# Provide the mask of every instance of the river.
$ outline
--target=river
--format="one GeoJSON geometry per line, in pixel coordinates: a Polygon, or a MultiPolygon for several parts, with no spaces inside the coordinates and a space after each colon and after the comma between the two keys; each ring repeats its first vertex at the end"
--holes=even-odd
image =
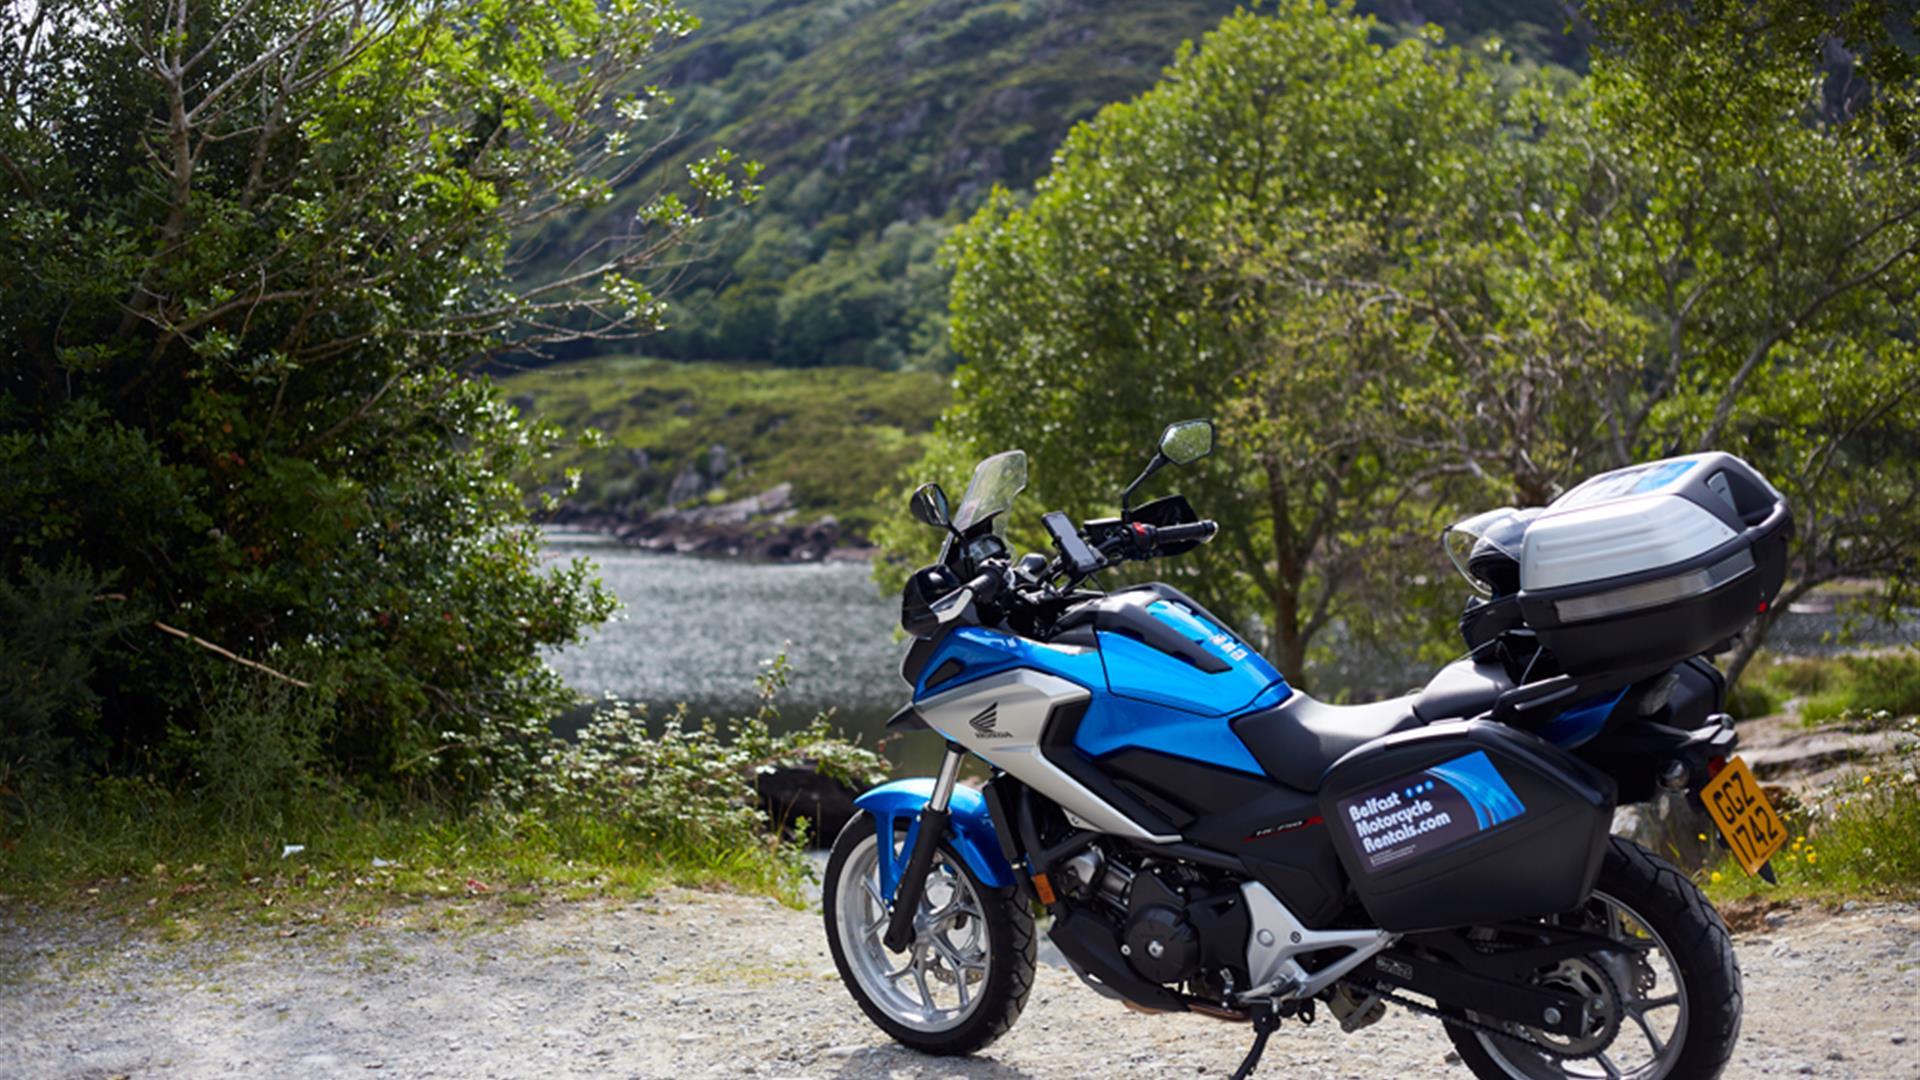
{"type": "Polygon", "coordinates": [[[586,556],[598,563],[604,581],[626,608],[582,644],[550,654],[550,663],[576,687],[591,695],[644,703],[656,712],[685,701],[695,715],[733,715],[753,708],[756,677],[771,658],[785,652],[792,678],[780,701],[783,717],[798,723],[829,707],[840,725],[873,743],[882,733],[885,718],[906,701],[907,688],[897,673],[907,643],[897,639],[898,600],[880,595],[864,563],[774,564],[659,554],[637,550],[592,534],[550,533],[547,548],[556,557],[586,556]]]}

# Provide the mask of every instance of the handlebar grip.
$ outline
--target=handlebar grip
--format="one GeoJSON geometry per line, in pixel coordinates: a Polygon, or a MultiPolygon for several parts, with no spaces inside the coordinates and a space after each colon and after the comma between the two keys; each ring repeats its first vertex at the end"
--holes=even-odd
{"type": "Polygon", "coordinates": [[[946,625],[956,618],[972,604],[989,604],[997,598],[1005,583],[1002,571],[987,569],[963,585],[949,592],[931,604],[931,609],[940,625],[946,625]]]}
{"type": "Polygon", "coordinates": [[[1156,545],[1162,545],[1192,541],[1205,543],[1210,540],[1218,530],[1217,522],[1212,520],[1203,520],[1186,524],[1160,527],[1154,530],[1153,538],[1156,545]]]}
{"type": "Polygon", "coordinates": [[[971,590],[977,602],[988,603],[995,599],[1004,583],[1003,572],[993,569],[988,569],[975,576],[962,587],[971,590]]]}

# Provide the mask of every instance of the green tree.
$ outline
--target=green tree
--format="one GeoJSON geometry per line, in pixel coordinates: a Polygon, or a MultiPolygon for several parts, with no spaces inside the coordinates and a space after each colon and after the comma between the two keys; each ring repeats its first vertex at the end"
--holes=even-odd
{"type": "Polygon", "coordinates": [[[1416,249],[1492,120],[1492,87],[1473,65],[1426,34],[1383,48],[1373,22],[1311,0],[1291,0],[1270,13],[1232,15],[1197,47],[1185,47],[1158,87],[1074,130],[1028,202],[1002,190],[953,240],[952,328],[955,347],[966,359],[941,435],[975,454],[1021,445],[1034,457],[1034,492],[1048,505],[1090,512],[1124,484],[1163,422],[1190,415],[1219,417],[1225,452],[1178,482],[1222,527],[1221,539],[1166,572],[1189,575],[1202,601],[1234,616],[1258,615],[1275,660],[1291,679],[1305,679],[1309,647],[1336,623],[1358,633],[1396,616],[1394,606],[1364,602],[1362,569],[1391,548],[1382,534],[1405,524],[1394,512],[1427,479],[1395,442],[1403,401],[1426,376],[1392,325],[1345,286],[1353,278],[1377,279],[1416,249]]]}
{"type": "Polygon", "coordinates": [[[1422,40],[1383,50],[1368,44],[1366,24],[1306,2],[1233,18],[1170,69],[1160,87],[1076,130],[1028,204],[1004,193],[957,236],[952,332],[965,366],[934,463],[1016,444],[1036,453],[1036,485],[1046,502],[1076,507],[1122,482],[1159,420],[1207,412],[1227,419],[1227,452],[1191,485],[1224,523],[1222,538],[1194,566],[1210,604],[1266,617],[1275,658],[1296,677],[1314,640],[1330,628],[1389,635],[1430,627],[1401,550],[1420,524],[1503,501],[1537,506],[1592,472],[1665,455],[1722,447],[1751,459],[1789,495],[1800,521],[1789,584],[1732,658],[1736,676],[1789,603],[1837,577],[1872,577],[1882,611],[1907,600],[1920,528],[1920,326],[1914,314],[1920,291],[1920,100],[1911,32],[1881,0],[1663,3],[1620,0],[1595,6],[1604,44],[1590,78],[1508,72],[1498,93],[1475,66],[1422,40]]]}
{"type": "MultiPolygon", "coordinates": [[[[557,217],[602,204],[643,159],[660,98],[631,90],[656,50],[695,27],[672,5],[626,0],[525,5],[501,0],[41,0],[0,6],[0,357],[0,570],[12,596],[58,572],[102,590],[92,608],[117,613],[104,631],[80,608],[63,640],[94,642],[83,664],[65,655],[47,670],[88,688],[40,740],[100,766],[143,766],[171,727],[191,736],[209,683],[207,650],[145,628],[156,621],[309,681],[331,710],[324,739],[336,762],[376,780],[441,762],[440,781],[475,784],[489,755],[537,727],[566,694],[537,651],[571,639],[612,607],[585,564],[545,567],[517,475],[540,465],[557,433],[521,421],[472,365],[505,348],[643,333],[658,325],[657,267],[714,207],[753,195],[752,172],[721,151],[694,164],[681,191],[659,190],[627,226],[540,284],[515,284],[516,240],[557,217]]],[[[41,631],[9,617],[0,642],[41,631]]]]}
{"type": "Polygon", "coordinates": [[[1737,677],[1787,606],[1815,587],[1845,577],[1874,579],[1881,611],[1911,601],[1911,564],[1920,546],[1920,191],[1920,60],[1891,36],[1892,10],[1876,0],[1842,5],[1786,0],[1675,5],[1624,1],[1597,5],[1603,41],[1589,86],[1570,94],[1525,92],[1511,104],[1507,139],[1488,163],[1487,202],[1468,204],[1452,239],[1426,268],[1423,292],[1407,301],[1431,323],[1447,361],[1449,389],[1429,401],[1429,451],[1473,462],[1524,503],[1539,502],[1588,473],[1652,457],[1723,448],[1752,460],[1792,501],[1798,528],[1787,588],[1742,640],[1728,668],[1737,677]]]}

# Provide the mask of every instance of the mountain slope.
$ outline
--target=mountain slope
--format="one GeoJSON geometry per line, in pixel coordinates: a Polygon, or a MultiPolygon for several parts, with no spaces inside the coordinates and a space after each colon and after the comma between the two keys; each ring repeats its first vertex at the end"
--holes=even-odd
{"type": "MultiPolygon", "coordinates": [[[[854,363],[887,368],[944,366],[944,277],[934,257],[946,227],[972,209],[993,183],[1023,187],[1046,170],[1052,150],[1074,124],[1152,84],[1183,40],[1197,38],[1238,5],[1220,0],[684,0],[705,26],[667,57],[655,80],[679,98],[670,114],[683,136],[611,205],[546,236],[549,265],[616,228],[647,193],[716,144],[765,163],[766,195],[755,208],[722,226],[707,259],[681,286],[672,330],[649,343],[649,351],[684,358],[741,358],[791,365],[854,363]]],[[[1390,22],[1383,37],[1427,21],[1439,22],[1455,41],[1497,32],[1525,58],[1577,65],[1585,38],[1567,33],[1563,0],[1372,0],[1359,6],[1390,22]]]]}
{"type": "Polygon", "coordinates": [[[561,521],[617,530],[672,509],[684,512],[740,500],[788,484],[778,506],[766,508],[784,523],[804,526],[830,514],[840,531],[861,536],[875,521],[879,494],[891,491],[901,469],[921,456],[924,441],[950,394],[943,378],[929,373],[891,373],[843,367],[784,370],[744,365],[686,364],[611,355],[584,362],[555,364],[512,376],[504,385],[515,407],[574,432],[593,427],[606,435],[602,445],[569,447],[556,453],[555,466],[580,470],[580,488],[568,498],[561,521]]]}

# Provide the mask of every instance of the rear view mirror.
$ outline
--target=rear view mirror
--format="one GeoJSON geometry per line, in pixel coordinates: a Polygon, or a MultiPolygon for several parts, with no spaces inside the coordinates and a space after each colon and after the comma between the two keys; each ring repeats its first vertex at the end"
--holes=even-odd
{"type": "Polygon", "coordinates": [[[909,510],[914,519],[928,526],[944,530],[950,528],[950,510],[948,497],[939,484],[929,482],[916,489],[910,498],[909,510]]]}
{"type": "Polygon", "coordinates": [[[1162,435],[1159,446],[1160,452],[1166,459],[1175,464],[1184,466],[1208,456],[1213,448],[1215,431],[1211,420],[1200,419],[1176,422],[1167,426],[1162,435]]]}

